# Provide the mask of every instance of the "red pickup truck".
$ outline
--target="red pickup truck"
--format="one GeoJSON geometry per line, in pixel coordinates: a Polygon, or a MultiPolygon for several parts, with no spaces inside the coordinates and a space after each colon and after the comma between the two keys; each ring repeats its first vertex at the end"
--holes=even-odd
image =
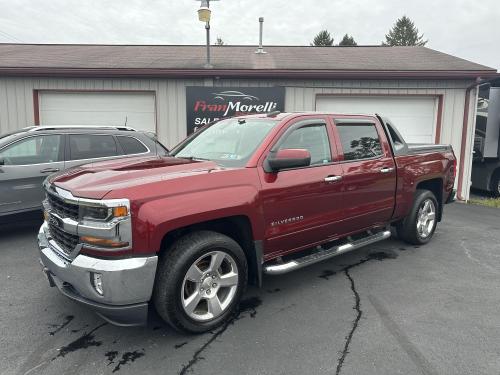
{"type": "Polygon", "coordinates": [[[450,146],[406,144],[398,131],[388,120],[376,115],[349,115],[318,113],[272,113],[224,119],[206,126],[184,140],[165,157],[128,158],[85,165],[49,177],[44,184],[48,196],[44,202],[45,220],[38,235],[41,263],[51,286],[57,286],[63,294],[92,308],[105,319],[117,325],[137,325],[145,323],[149,306],[153,303],[162,318],[180,331],[198,332],[210,330],[228,320],[235,311],[248,282],[261,285],[263,274],[282,274],[387,238],[393,225],[400,238],[413,244],[424,244],[430,240],[442,216],[444,203],[453,201],[456,159],[450,146]]]}

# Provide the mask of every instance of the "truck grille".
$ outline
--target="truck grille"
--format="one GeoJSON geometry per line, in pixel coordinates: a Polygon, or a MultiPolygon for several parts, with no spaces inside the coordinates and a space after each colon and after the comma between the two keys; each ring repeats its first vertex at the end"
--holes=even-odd
{"type": "Polygon", "coordinates": [[[79,237],[75,235],[70,234],[64,231],[49,221],[48,225],[50,234],[53,239],[61,248],[67,255],[75,248],[79,241],[79,237]]]}
{"type": "Polygon", "coordinates": [[[78,220],[79,211],[79,207],[77,204],[69,203],[65,202],[64,200],[57,197],[52,194],[48,193],[47,198],[52,210],[54,210],[59,216],[72,219],[76,221],[78,220]]]}

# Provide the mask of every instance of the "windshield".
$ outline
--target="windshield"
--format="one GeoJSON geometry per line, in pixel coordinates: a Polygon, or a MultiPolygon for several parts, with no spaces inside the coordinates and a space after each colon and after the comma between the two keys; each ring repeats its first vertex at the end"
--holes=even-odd
{"type": "Polygon", "coordinates": [[[277,120],[263,119],[242,119],[234,118],[232,119],[222,120],[202,130],[191,139],[175,148],[170,155],[181,158],[205,159],[213,161],[223,166],[230,167],[243,167],[272,128],[277,124],[277,120]]]}

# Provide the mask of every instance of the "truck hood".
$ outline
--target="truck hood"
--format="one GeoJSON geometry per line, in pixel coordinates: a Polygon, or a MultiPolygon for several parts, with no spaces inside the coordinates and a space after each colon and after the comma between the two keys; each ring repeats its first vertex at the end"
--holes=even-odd
{"type": "Polygon", "coordinates": [[[118,189],[128,188],[181,177],[210,173],[211,171],[223,169],[212,161],[198,161],[179,158],[155,156],[151,157],[141,157],[127,158],[109,161],[105,161],[84,165],[66,170],[60,173],[50,176],[48,182],[70,192],[77,197],[96,199],[102,199],[111,191],[118,189]]]}

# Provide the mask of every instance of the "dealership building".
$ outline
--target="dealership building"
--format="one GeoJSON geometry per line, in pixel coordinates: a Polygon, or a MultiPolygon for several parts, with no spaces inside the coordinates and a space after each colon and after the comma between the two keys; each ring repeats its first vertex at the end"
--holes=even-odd
{"type": "Polygon", "coordinates": [[[482,80],[496,76],[496,70],[424,47],[340,47],[268,46],[259,54],[254,46],[212,46],[212,67],[205,67],[205,46],[55,45],[0,44],[0,135],[31,125],[95,125],[123,125],[155,132],[164,144],[171,147],[196,128],[211,120],[237,113],[269,111],[274,108],[283,111],[323,111],[335,113],[380,113],[390,118],[409,142],[443,143],[452,144],[459,166],[457,185],[459,199],[467,199],[469,191],[477,93],[476,86],[482,80]]]}

